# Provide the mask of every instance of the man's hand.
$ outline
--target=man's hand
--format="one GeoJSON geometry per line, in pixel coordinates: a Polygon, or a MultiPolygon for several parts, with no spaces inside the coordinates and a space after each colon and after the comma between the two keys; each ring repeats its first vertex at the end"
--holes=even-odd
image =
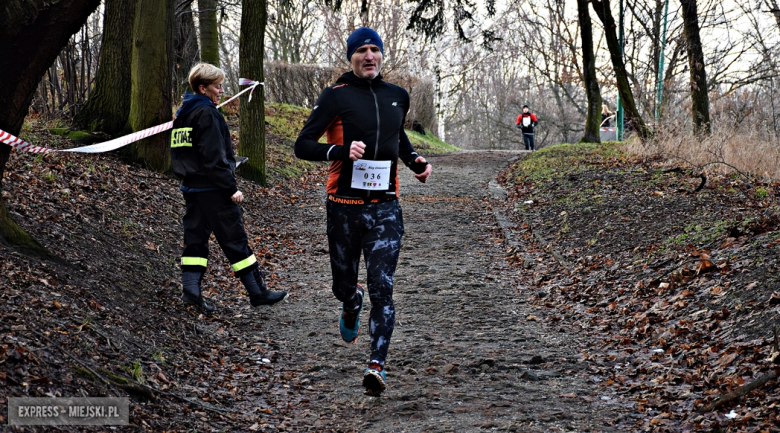
{"type": "MultiPolygon", "coordinates": [[[[425,183],[426,183],[428,179],[432,172],[432,166],[428,163],[425,170],[423,173],[414,175],[420,182],[425,183]]],[[[417,163],[424,164],[428,162],[421,156],[420,156],[416,158],[415,162],[417,163]]]]}
{"type": "Polygon", "coordinates": [[[242,202],[244,198],[244,197],[241,191],[238,191],[232,195],[231,200],[237,204],[242,202]]]}
{"type": "Polygon", "coordinates": [[[352,141],[350,148],[349,157],[352,161],[356,161],[360,159],[363,155],[365,150],[366,145],[361,141],[352,141]]]}

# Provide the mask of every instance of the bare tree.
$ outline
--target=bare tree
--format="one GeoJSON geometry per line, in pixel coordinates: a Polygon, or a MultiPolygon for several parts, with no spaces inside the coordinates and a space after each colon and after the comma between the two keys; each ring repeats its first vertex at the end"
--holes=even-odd
{"type": "MultiPolygon", "coordinates": [[[[240,108],[240,130],[239,153],[250,158],[241,168],[242,176],[259,183],[263,185],[267,185],[266,170],[266,161],[264,103],[262,85],[256,89],[255,98],[251,104],[248,103],[248,95],[242,97],[240,108]]],[[[254,77],[258,80],[263,81],[263,66],[264,40],[266,20],[266,0],[243,0],[241,23],[240,54],[240,74],[245,77],[254,77]]]]}
{"type": "MultiPolygon", "coordinates": [[[[131,80],[131,97],[128,124],[130,130],[137,131],[170,121],[172,117],[172,85],[171,74],[172,42],[173,0],[139,0],[134,23],[133,38],[131,80]]],[[[158,134],[129,145],[128,151],[131,156],[145,163],[152,169],[161,172],[167,170],[170,164],[169,134],[158,134]]]]}
{"type": "Polygon", "coordinates": [[[778,6],[778,4],[776,0],[764,0],[765,4],[767,7],[769,11],[774,17],[776,21],[778,28],[780,28],[780,6],[778,6]]]}
{"type": "Polygon", "coordinates": [[[181,94],[189,87],[188,82],[188,75],[190,70],[196,63],[200,62],[200,54],[198,46],[198,35],[195,26],[192,5],[193,0],[180,0],[176,2],[175,14],[173,43],[174,55],[174,87],[176,94],[181,94]]]}
{"type": "Polygon", "coordinates": [[[581,141],[587,142],[600,143],[601,108],[602,102],[599,86],[596,76],[595,57],[593,49],[592,23],[589,13],[588,0],[577,0],[578,10],[578,17],[582,42],[583,79],[586,90],[588,102],[588,108],[584,135],[581,141]]]}
{"type": "Polygon", "coordinates": [[[266,48],[268,57],[275,61],[282,61],[290,63],[302,63],[306,57],[307,41],[306,37],[314,23],[314,16],[315,8],[312,0],[271,0],[268,4],[268,23],[266,29],[266,34],[269,43],[266,48]]]}
{"type": "Polygon", "coordinates": [[[710,125],[710,115],[706,68],[700,35],[696,0],[681,0],[682,14],[684,22],[684,32],[686,40],[690,78],[690,87],[692,103],[692,115],[695,134],[709,134],[711,130],[710,125]]]}
{"type": "Polygon", "coordinates": [[[131,70],[128,60],[131,56],[132,50],[132,36],[133,26],[136,10],[137,0],[108,1],[106,5],[99,67],[94,90],[86,104],[74,118],[73,123],[75,127],[92,131],[101,131],[111,135],[119,135],[127,124],[128,115],[130,110],[130,86],[131,70]]]}
{"type": "MultiPolygon", "coordinates": [[[[69,2],[49,2],[41,0],[7,0],[4,4],[4,14],[0,15],[0,82],[5,83],[0,90],[0,129],[15,135],[19,134],[26,114],[41,77],[50,66],[70,37],[74,33],[85,23],[89,16],[99,6],[99,0],[73,0],[69,2]],[[37,49],[29,49],[32,45],[37,49]]],[[[29,254],[46,257],[52,257],[42,245],[31,237],[13,221],[5,205],[4,198],[0,194],[0,243],[11,246],[29,254]]],[[[0,188],[2,188],[3,173],[11,152],[11,147],[0,143],[0,188]]]]}
{"type": "Polygon", "coordinates": [[[644,139],[649,137],[650,133],[641,116],[634,100],[625,65],[615,29],[617,26],[612,15],[609,0],[592,0],[593,8],[603,25],[611,60],[613,66],[619,94],[629,122],[640,138],[644,139]]]}
{"type": "Polygon", "coordinates": [[[201,57],[202,61],[216,66],[220,66],[219,45],[219,36],[217,20],[217,0],[198,0],[198,12],[200,32],[201,52],[201,57]]]}

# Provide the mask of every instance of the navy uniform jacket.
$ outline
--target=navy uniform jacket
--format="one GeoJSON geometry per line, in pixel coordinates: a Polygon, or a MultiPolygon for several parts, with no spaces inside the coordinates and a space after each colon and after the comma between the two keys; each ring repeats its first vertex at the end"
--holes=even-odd
{"type": "Polygon", "coordinates": [[[203,191],[210,190],[224,190],[230,197],[238,190],[235,175],[236,163],[228,127],[223,116],[206,96],[185,92],[183,105],[176,114],[171,137],[171,166],[174,173],[183,180],[183,189],[203,191]]]}

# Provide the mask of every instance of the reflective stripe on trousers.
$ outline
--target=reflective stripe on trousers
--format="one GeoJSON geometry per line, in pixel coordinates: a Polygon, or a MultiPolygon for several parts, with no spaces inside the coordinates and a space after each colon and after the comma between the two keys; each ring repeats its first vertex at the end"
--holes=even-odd
{"type": "Polygon", "coordinates": [[[183,219],[184,233],[184,250],[182,256],[182,271],[204,272],[209,252],[208,242],[212,231],[228,260],[233,266],[234,273],[239,277],[250,272],[258,266],[256,258],[249,248],[247,238],[242,219],[243,212],[240,206],[232,201],[229,195],[223,191],[209,191],[194,193],[184,193],[186,205],[186,211],[183,219]],[[192,262],[193,257],[203,261],[196,264],[192,262]]]}

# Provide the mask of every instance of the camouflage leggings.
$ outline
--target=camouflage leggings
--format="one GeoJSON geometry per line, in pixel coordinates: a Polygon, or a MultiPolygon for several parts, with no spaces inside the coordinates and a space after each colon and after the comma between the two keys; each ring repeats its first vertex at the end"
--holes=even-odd
{"type": "Polygon", "coordinates": [[[329,201],[327,205],[327,226],[333,282],[332,290],[339,301],[346,302],[353,300],[356,289],[361,250],[365,259],[367,274],[367,288],[371,304],[369,326],[372,360],[377,360],[384,364],[394,327],[395,313],[393,302],[393,278],[398,261],[404,227],[401,208],[396,199],[380,203],[357,205],[340,204],[329,201]]]}

